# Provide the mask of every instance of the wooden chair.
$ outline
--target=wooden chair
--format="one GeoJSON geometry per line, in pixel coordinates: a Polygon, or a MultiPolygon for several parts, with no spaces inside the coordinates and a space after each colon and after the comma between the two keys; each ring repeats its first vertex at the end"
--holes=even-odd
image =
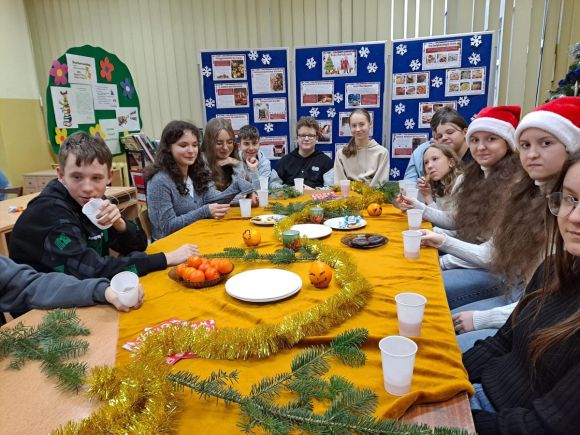
{"type": "Polygon", "coordinates": [[[149,218],[147,209],[142,209],[139,213],[138,217],[140,226],[141,226],[147,237],[148,243],[150,243],[154,240],[152,238],[151,223],[149,218]]]}
{"type": "Polygon", "coordinates": [[[4,194],[7,195],[15,195],[18,197],[23,195],[23,188],[24,187],[20,186],[19,187],[1,188],[0,189],[0,195],[4,194]]]}

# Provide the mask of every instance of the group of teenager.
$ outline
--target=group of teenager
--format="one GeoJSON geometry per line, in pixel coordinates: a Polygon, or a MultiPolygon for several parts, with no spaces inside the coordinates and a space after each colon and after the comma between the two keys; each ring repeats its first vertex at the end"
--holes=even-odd
{"type": "MultiPolygon", "coordinates": [[[[477,429],[480,433],[571,433],[580,409],[580,134],[580,97],[564,97],[539,106],[520,120],[519,106],[501,106],[484,108],[469,125],[454,109],[442,108],[431,119],[433,139],[414,150],[404,177],[416,182],[422,196],[417,200],[399,193],[393,204],[401,210],[423,209],[423,218],[433,223],[434,231],[422,230],[422,245],[439,249],[443,279],[465,365],[476,392],[471,402],[477,429]]],[[[107,230],[98,229],[82,212],[82,206],[93,198],[102,198],[111,179],[112,154],[102,140],[78,131],[67,138],[60,149],[58,175],[28,206],[16,223],[10,239],[10,259],[0,256],[0,310],[19,315],[31,309],[110,303],[120,310],[127,311],[112,292],[108,281],[119,271],[131,270],[141,275],[183,262],[200,251],[196,245],[186,244],[173,251],[146,255],[147,240],[138,223],[124,220],[115,204],[106,199],[97,219],[107,230]],[[120,254],[110,257],[109,248],[120,254]]],[[[389,179],[389,152],[371,137],[372,119],[368,111],[360,108],[353,111],[348,121],[353,138],[336,155],[334,162],[316,147],[319,130],[316,118],[302,117],[296,125],[297,148],[279,160],[274,170],[260,148],[259,130],[250,125],[240,128],[237,139],[229,121],[218,117],[207,122],[203,131],[188,121],[172,121],[164,127],[154,163],[147,169],[147,204],[153,239],[161,239],[201,219],[222,219],[241,198],[250,198],[255,206],[261,177],[268,177],[270,189],[292,184],[300,177],[309,188],[331,187],[344,179],[360,181],[376,187],[389,179]]]]}

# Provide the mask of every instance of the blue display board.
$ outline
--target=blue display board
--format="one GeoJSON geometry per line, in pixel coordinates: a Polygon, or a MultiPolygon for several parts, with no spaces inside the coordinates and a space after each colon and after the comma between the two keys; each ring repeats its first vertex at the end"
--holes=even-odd
{"type": "Polygon", "coordinates": [[[478,33],[414,39],[396,40],[392,42],[392,67],[389,82],[391,99],[390,110],[390,132],[389,136],[391,163],[390,180],[402,179],[411,154],[415,147],[432,137],[429,123],[435,110],[445,105],[450,105],[460,112],[469,123],[482,108],[491,104],[493,67],[493,32],[478,33]]]}
{"type": "Polygon", "coordinates": [[[350,130],[347,119],[352,110],[358,107],[366,108],[373,118],[373,130],[371,136],[381,144],[383,137],[383,125],[385,101],[386,43],[381,42],[371,42],[296,48],[294,59],[296,107],[297,120],[303,116],[314,116],[319,122],[318,149],[326,153],[332,158],[339,149],[347,144],[351,138],[350,130]]]}
{"type": "Polygon", "coordinates": [[[213,51],[201,51],[201,72],[204,105],[206,120],[218,117],[229,118],[236,134],[242,125],[251,124],[259,129],[261,148],[267,158],[276,160],[289,152],[290,136],[290,118],[288,97],[289,93],[288,68],[288,51],[285,47],[274,49],[213,51]]]}

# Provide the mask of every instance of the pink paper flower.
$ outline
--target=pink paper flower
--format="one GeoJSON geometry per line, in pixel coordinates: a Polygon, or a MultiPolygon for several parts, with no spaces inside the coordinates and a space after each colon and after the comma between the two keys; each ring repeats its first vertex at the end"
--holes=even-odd
{"type": "Polygon", "coordinates": [[[64,85],[68,83],[67,74],[68,68],[67,64],[61,64],[58,60],[54,60],[50,69],[49,75],[54,77],[54,85],[64,85]]]}

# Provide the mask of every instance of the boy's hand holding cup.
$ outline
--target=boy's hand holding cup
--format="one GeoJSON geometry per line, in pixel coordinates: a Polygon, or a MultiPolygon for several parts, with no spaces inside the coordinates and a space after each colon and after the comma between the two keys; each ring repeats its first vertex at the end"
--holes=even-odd
{"type": "Polygon", "coordinates": [[[122,232],[126,230],[126,225],[117,206],[109,201],[108,199],[93,198],[83,206],[82,211],[91,221],[94,225],[101,229],[107,229],[113,226],[117,231],[122,232]]]}
{"type": "Polygon", "coordinates": [[[106,299],[120,311],[129,311],[130,308],[137,308],[142,304],[143,298],[143,289],[139,282],[139,278],[137,274],[128,271],[124,271],[116,274],[111,281],[111,285],[105,292],[106,299]],[[110,288],[112,291],[107,295],[110,288]]]}

